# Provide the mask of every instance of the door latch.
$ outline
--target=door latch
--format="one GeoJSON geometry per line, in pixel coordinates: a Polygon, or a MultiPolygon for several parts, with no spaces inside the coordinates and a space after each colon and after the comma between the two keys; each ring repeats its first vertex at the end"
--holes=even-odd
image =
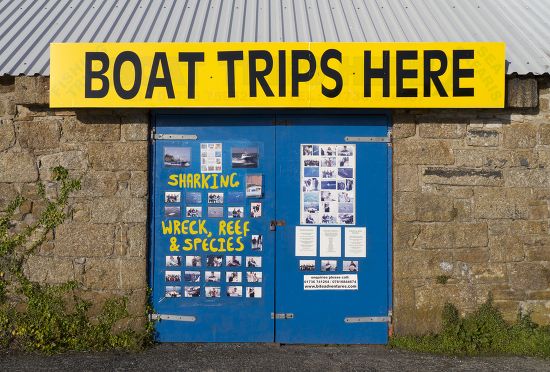
{"type": "Polygon", "coordinates": [[[283,220],[271,220],[270,225],[270,231],[275,231],[277,226],[285,226],[286,224],[287,223],[283,220]]]}

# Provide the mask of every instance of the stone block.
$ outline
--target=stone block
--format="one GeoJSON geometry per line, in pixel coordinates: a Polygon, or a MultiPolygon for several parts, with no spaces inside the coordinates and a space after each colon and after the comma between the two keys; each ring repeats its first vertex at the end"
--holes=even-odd
{"type": "Polygon", "coordinates": [[[540,128],[540,143],[543,145],[550,145],[550,125],[541,125],[540,128]]]}
{"type": "Polygon", "coordinates": [[[99,290],[109,290],[114,289],[118,290],[122,289],[120,267],[121,269],[121,263],[120,259],[108,258],[87,258],[85,266],[85,271],[83,277],[83,282],[86,289],[99,290]]]}
{"type": "Polygon", "coordinates": [[[467,135],[466,142],[469,146],[484,147],[495,147],[499,145],[499,133],[497,130],[479,129],[469,129],[467,135]]]}
{"type": "Polygon", "coordinates": [[[47,283],[50,284],[61,284],[74,279],[73,261],[70,259],[58,257],[41,256],[31,255],[25,265],[25,273],[31,281],[43,284],[47,283]]]}
{"type": "Polygon", "coordinates": [[[524,123],[516,123],[512,124],[506,125],[503,128],[503,144],[505,148],[532,148],[536,146],[537,142],[537,138],[538,126],[534,124],[524,123]]]}
{"type": "Polygon", "coordinates": [[[0,93],[0,117],[5,116],[12,116],[16,114],[16,105],[14,99],[14,94],[12,93],[0,93]]]}
{"type": "Polygon", "coordinates": [[[468,186],[499,186],[504,184],[503,171],[496,169],[484,169],[461,167],[426,167],[423,172],[422,177],[422,181],[429,184],[459,185],[468,186]]]}
{"type": "Polygon", "coordinates": [[[507,89],[506,106],[510,108],[536,108],[539,102],[537,82],[534,78],[529,78],[525,79],[521,78],[513,78],[507,80],[507,89]]]}
{"type": "Polygon", "coordinates": [[[65,142],[74,142],[79,143],[91,141],[118,141],[120,138],[120,119],[113,115],[96,115],[79,113],[76,117],[72,116],[64,118],[63,125],[63,135],[62,140],[65,142]]]}
{"type": "Polygon", "coordinates": [[[148,143],[144,141],[135,141],[124,143],[91,143],[88,145],[89,153],[89,160],[92,168],[96,170],[109,170],[113,171],[128,170],[140,170],[147,171],[148,156],[147,152],[148,148],[148,143]]]}
{"type": "Polygon", "coordinates": [[[453,199],[440,195],[436,195],[412,193],[407,192],[405,193],[395,193],[396,204],[394,216],[397,220],[406,221],[419,221],[423,222],[450,221],[456,216],[456,211],[453,206],[453,199]]]}
{"type": "Polygon", "coordinates": [[[444,270],[445,266],[441,264],[447,262],[452,262],[452,251],[448,250],[433,250],[429,251],[411,250],[396,250],[394,253],[394,276],[396,280],[413,279],[422,279],[423,283],[427,278],[435,278],[440,275],[448,273],[444,270]]]}
{"type": "Polygon", "coordinates": [[[531,190],[519,188],[516,189],[492,188],[483,187],[474,189],[474,214],[476,218],[491,219],[527,219],[529,210],[527,201],[531,194],[531,190]]]}
{"type": "Polygon", "coordinates": [[[549,261],[550,263],[550,245],[543,245],[541,246],[533,246],[527,247],[525,248],[527,260],[532,261],[549,261]]]}
{"type": "Polygon", "coordinates": [[[149,131],[148,127],[148,123],[125,123],[123,118],[123,122],[121,126],[122,139],[126,141],[148,141],[148,135],[149,131]]]}
{"type": "Polygon", "coordinates": [[[81,190],[77,191],[73,196],[84,197],[114,196],[117,190],[117,181],[115,172],[105,171],[96,171],[90,170],[84,174],[81,180],[81,190]]]}
{"type": "Polygon", "coordinates": [[[1,76],[0,77],[0,93],[5,93],[14,92],[15,88],[15,76],[3,75],[1,76]]]}
{"type": "Polygon", "coordinates": [[[474,281],[477,284],[482,284],[499,283],[504,284],[507,280],[507,271],[506,264],[502,263],[493,263],[483,262],[481,263],[475,263],[469,264],[470,270],[470,279],[474,281]]]}
{"type": "Polygon", "coordinates": [[[423,140],[407,139],[409,140],[397,141],[394,144],[394,160],[396,164],[421,164],[429,165],[450,164],[454,164],[454,157],[450,142],[442,140],[423,140]]]}
{"type": "Polygon", "coordinates": [[[393,180],[394,178],[394,183],[393,187],[395,191],[414,191],[418,190],[419,186],[418,179],[418,173],[417,166],[412,165],[401,165],[399,166],[394,166],[394,173],[393,180]]]}
{"type": "Polygon", "coordinates": [[[464,249],[455,249],[453,252],[453,257],[455,261],[463,262],[468,263],[488,263],[490,256],[489,249],[485,248],[466,248],[464,249]]]}
{"type": "Polygon", "coordinates": [[[463,149],[457,150],[453,150],[455,157],[455,161],[454,166],[462,168],[482,168],[484,165],[484,157],[481,153],[479,149],[469,149],[461,150],[463,149]]]}
{"type": "Polygon", "coordinates": [[[395,139],[399,139],[411,137],[415,136],[416,132],[416,124],[413,122],[400,122],[398,123],[394,123],[392,129],[392,137],[395,139]]]}
{"type": "Polygon", "coordinates": [[[34,120],[35,121],[22,121],[18,122],[18,142],[23,147],[40,150],[46,149],[50,149],[59,147],[60,129],[60,119],[56,117],[48,117],[34,120]]]}
{"type": "Polygon", "coordinates": [[[145,224],[137,224],[129,227],[127,232],[128,246],[128,255],[131,257],[145,257],[147,248],[147,229],[145,224]]]}
{"type": "Polygon", "coordinates": [[[135,171],[131,173],[131,177],[129,183],[130,195],[134,197],[138,197],[138,198],[147,196],[148,192],[148,173],[146,172],[135,171]]]}
{"type": "Polygon", "coordinates": [[[470,248],[477,247],[486,247],[488,244],[488,228],[485,222],[477,223],[442,223],[422,225],[421,231],[414,245],[415,248],[432,249],[470,248]]]}
{"type": "Polygon", "coordinates": [[[88,163],[86,155],[83,151],[66,151],[40,156],[38,157],[39,163],[39,170],[42,179],[51,180],[52,176],[51,169],[58,166],[61,166],[70,171],[71,176],[75,177],[77,173],[83,173],[87,168],[88,163]]]}
{"type": "MultiPolygon", "coordinates": [[[[7,207],[11,201],[12,201],[17,197],[18,193],[14,185],[12,184],[4,183],[0,183],[0,211],[4,211],[7,207]]],[[[1,178],[0,181],[2,181],[1,178]]]]}
{"type": "Polygon", "coordinates": [[[15,78],[15,100],[17,104],[41,105],[45,105],[49,104],[49,77],[41,76],[19,76],[15,78]]]}
{"type": "Polygon", "coordinates": [[[420,232],[420,227],[416,224],[395,221],[393,225],[393,245],[395,250],[404,250],[412,248],[420,232]]]}
{"type": "Polygon", "coordinates": [[[431,283],[415,289],[416,309],[418,313],[426,315],[428,324],[424,326],[427,331],[432,331],[440,327],[440,322],[441,312],[446,302],[459,306],[459,310],[464,308],[471,309],[475,308],[477,304],[475,293],[470,286],[465,283],[451,284],[444,284],[431,283]]]}
{"type": "Polygon", "coordinates": [[[120,285],[121,289],[126,290],[145,289],[147,288],[146,269],[146,260],[143,258],[125,258],[121,261],[120,270],[120,285]]]}
{"type": "Polygon", "coordinates": [[[139,198],[132,198],[111,197],[107,198],[96,198],[90,206],[92,214],[91,219],[92,223],[107,224],[111,224],[116,222],[137,223],[144,223],[147,219],[147,203],[145,199],[139,198]]]}
{"type": "Polygon", "coordinates": [[[549,288],[550,282],[550,271],[542,265],[538,263],[528,262],[509,263],[509,283],[512,288],[518,290],[545,290],[549,288]]]}
{"type": "Polygon", "coordinates": [[[505,234],[493,235],[489,235],[489,243],[490,261],[502,263],[509,262],[516,262],[523,261],[525,257],[525,253],[521,237],[516,234],[512,235],[505,234]]]}
{"type": "Polygon", "coordinates": [[[0,153],[0,181],[5,182],[33,182],[38,180],[38,172],[35,159],[29,152],[6,152],[4,153],[0,153]]]}
{"type": "Polygon", "coordinates": [[[550,186],[550,169],[539,168],[535,169],[521,168],[512,168],[505,171],[505,183],[507,187],[546,187],[550,186]]]}
{"type": "Polygon", "coordinates": [[[425,124],[419,124],[419,133],[420,137],[425,138],[436,138],[434,139],[443,138],[456,139],[465,137],[466,131],[466,124],[437,123],[429,123],[425,124]]]}
{"type": "Polygon", "coordinates": [[[12,120],[6,119],[0,119],[0,151],[7,150],[15,144],[15,132],[12,120]]]}
{"type": "Polygon", "coordinates": [[[56,254],[60,256],[79,257],[106,257],[113,254],[114,246],[114,226],[102,224],[78,223],[65,223],[56,228],[55,249],[56,254]]]}

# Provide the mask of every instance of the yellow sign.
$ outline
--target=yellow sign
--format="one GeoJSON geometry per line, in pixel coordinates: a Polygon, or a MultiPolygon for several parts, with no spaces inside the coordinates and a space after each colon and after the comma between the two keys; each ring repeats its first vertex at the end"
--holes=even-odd
{"type": "Polygon", "coordinates": [[[68,107],[135,107],[152,108],[175,107],[320,107],[360,108],[504,108],[505,74],[505,43],[288,43],[52,43],[50,49],[50,106],[55,108],[68,107]]]}

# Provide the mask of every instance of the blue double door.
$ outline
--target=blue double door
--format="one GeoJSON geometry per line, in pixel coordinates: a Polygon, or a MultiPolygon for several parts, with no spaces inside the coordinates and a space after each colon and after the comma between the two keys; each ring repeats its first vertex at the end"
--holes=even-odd
{"type": "Polygon", "coordinates": [[[152,155],[152,171],[150,277],[158,340],[162,342],[268,342],[291,343],[362,343],[385,344],[387,340],[391,302],[390,166],[391,148],[379,139],[388,136],[388,117],[365,115],[287,115],[261,114],[239,115],[185,115],[168,113],[155,115],[152,155]]]}

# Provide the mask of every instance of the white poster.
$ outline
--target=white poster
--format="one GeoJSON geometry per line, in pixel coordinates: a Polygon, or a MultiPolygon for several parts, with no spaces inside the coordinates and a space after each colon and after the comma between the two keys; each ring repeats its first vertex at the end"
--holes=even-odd
{"type": "Polygon", "coordinates": [[[320,257],[341,257],[341,227],[320,227],[320,257]]]}
{"type": "Polygon", "coordinates": [[[304,290],[358,290],[358,274],[349,274],[339,275],[325,274],[323,275],[304,275],[304,290]]]}
{"type": "Polygon", "coordinates": [[[317,227],[313,226],[296,226],[295,239],[295,256],[317,256],[317,227]]]}
{"type": "Polygon", "coordinates": [[[301,177],[300,181],[301,193],[301,223],[308,225],[354,225],[356,218],[355,212],[356,148],[355,144],[302,144],[300,150],[301,177]]]}
{"type": "Polygon", "coordinates": [[[366,227],[345,227],[345,257],[366,257],[366,227]]]}
{"type": "Polygon", "coordinates": [[[201,173],[222,173],[222,143],[201,143],[200,147],[201,153],[201,173]]]}

